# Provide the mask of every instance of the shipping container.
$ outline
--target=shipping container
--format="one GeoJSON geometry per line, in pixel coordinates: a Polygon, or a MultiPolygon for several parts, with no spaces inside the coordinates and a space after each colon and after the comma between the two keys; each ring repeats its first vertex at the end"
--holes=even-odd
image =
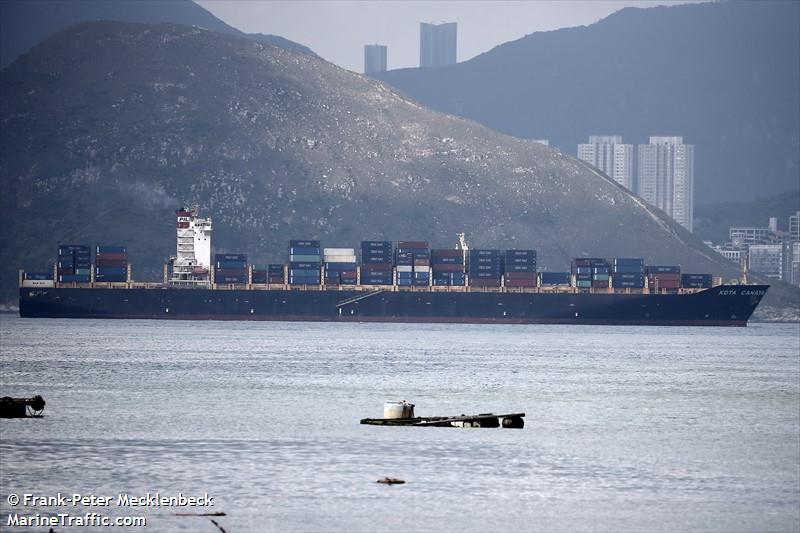
{"type": "Polygon", "coordinates": [[[537,281],[534,277],[534,279],[530,279],[526,280],[525,279],[513,280],[507,280],[505,283],[506,287],[512,288],[527,287],[537,287],[537,281]]]}
{"type": "Polygon", "coordinates": [[[687,288],[711,288],[713,280],[711,274],[681,274],[681,286],[687,288]]]}
{"type": "Polygon", "coordinates": [[[320,255],[321,251],[319,247],[291,247],[288,252],[292,255],[320,255]]]}
{"type": "Polygon", "coordinates": [[[320,248],[320,240],[289,240],[289,248],[300,247],[311,247],[320,248]]]}
{"type": "Polygon", "coordinates": [[[112,253],[127,254],[127,248],[124,246],[97,245],[95,250],[96,254],[107,253],[112,253]]]}
{"type": "Polygon", "coordinates": [[[534,280],[538,279],[538,274],[535,272],[505,272],[505,280],[534,280]]]}
{"type": "Polygon", "coordinates": [[[422,241],[397,241],[396,247],[406,249],[404,248],[413,249],[428,249],[429,247],[428,242],[422,241]]]}
{"type": "Polygon", "coordinates": [[[59,282],[90,282],[90,275],[59,275],[59,282]]]}
{"type": "Polygon", "coordinates": [[[464,272],[464,266],[461,264],[438,264],[434,263],[431,268],[435,272],[464,272]]]}
{"type": "Polygon", "coordinates": [[[554,286],[559,285],[571,285],[571,277],[569,272],[540,272],[541,280],[541,284],[554,286]]]}
{"type": "Polygon", "coordinates": [[[215,254],[214,257],[215,262],[218,261],[238,261],[247,262],[247,254],[224,254],[215,254]]]}
{"type": "Polygon", "coordinates": [[[477,279],[470,276],[469,285],[472,287],[500,287],[502,282],[498,279],[477,279]]]}
{"type": "Polygon", "coordinates": [[[318,255],[293,254],[289,256],[289,262],[306,262],[321,263],[321,257],[318,255]]]}
{"type": "Polygon", "coordinates": [[[53,280],[53,272],[29,272],[25,271],[24,274],[24,280],[53,280]]]}
{"type": "Polygon", "coordinates": [[[648,274],[663,273],[680,274],[680,266],[658,266],[648,265],[646,268],[648,274]]]}

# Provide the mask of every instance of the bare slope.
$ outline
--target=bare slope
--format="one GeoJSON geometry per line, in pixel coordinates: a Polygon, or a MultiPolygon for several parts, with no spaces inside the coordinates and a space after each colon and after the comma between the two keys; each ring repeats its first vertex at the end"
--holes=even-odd
{"type": "Polygon", "coordinates": [[[571,256],[645,256],[650,262],[682,264],[687,271],[713,271],[731,278],[735,270],[684,230],[575,159],[536,144],[502,135],[478,124],[427,110],[381,83],[344,70],[313,56],[203,30],[170,25],[144,25],[102,22],[83,24],[53,37],[0,73],[2,135],[0,152],[3,282],[7,296],[16,281],[15,267],[42,267],[61,242],[127,244],[139,279],[147,272],[156,278],[160,263],[175,249],[172,209],[185,202],[196,203],[215,220],[215,250],[248,252],[255,261],[285,260],[288,238],[320,238],[328,245],[356,245],[361,238],[427,239],[435,246],[453,246],[456,232],[467,230],[475,247],[536,247],[543,267],[565,269],[571,256]]]}
{"type": "Polygon", "coordinates": [[[379,77],[433,109],[464,116],[511,135],[530,138],[545,138],[571,155],[592,134],[621,134],[627,143],[648,143],[648,135],[683,135],[686,142],[696,145],[695,172],[695,199],[697,204],[750,200],[796,189],[800,164],[800,1],[764,1],[752,2],[720,2],[622,10],[590,26],[535,33],[500,46],[469,61],[451,67],[396,70],[379,77]]]}

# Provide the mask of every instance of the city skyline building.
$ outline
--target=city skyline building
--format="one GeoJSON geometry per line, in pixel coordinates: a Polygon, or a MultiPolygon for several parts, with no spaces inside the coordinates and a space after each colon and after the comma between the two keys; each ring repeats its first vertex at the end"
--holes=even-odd
{"type": "Polygon", "coordinates": [[[791,215],[789,218],[789,231],[790,237],[792,241],[800,241],[800,211],[797,211],[795,215],[791,215]]]}
{"type": "Polygon", "coordinates": [[[633,191],[633,157],[634,149],[632,144],[623,144],[621,135],[591,135],[588,143],[578,144],[578,158],[592,165],[600,170],[630,191],[633,191]]]}
{"type": "Polygon", "coordinates": [[[424,23],[420,23],[420,67],[437,67],[455,64],[457,61],[457,23],[454,22],[440,24],[424,23]]]}
{"type": "Polygon", "coordinates": [[[374,45],[364,45],[364,74],[370,74],[384,72],[387,70],[387,45],[372,44],[374,45]]]}
{"type": "Polygon", "coordinates": [[[651,204],[661,209],[690,232],[693,230],[693,167],[694,145],[683,144],[683,136],[650,136],[648,144],[640,144],[638,148],[638,195],[651,204]]]}

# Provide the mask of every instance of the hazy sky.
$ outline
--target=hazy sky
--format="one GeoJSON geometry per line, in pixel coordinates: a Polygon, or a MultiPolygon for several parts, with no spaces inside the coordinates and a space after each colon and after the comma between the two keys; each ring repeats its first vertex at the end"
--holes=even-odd
{"type": "Polygon", "coordinates": [[[626,6],[648,7],[686,3],[686,0],[649,1],[645,0],[479,1],[409,1],[225,0],[195,0],[199,4],[227,23],[245,32],[279,35],[308,46],[325,59],[345,68],[358,72],[363,72],[363,45],[376,43],[388,45],[388,69],[415,67],[419,65],[419,22],[458,22],[458,61],[464,61],[503,43],[534,32],[590,24],[626,6]]]}

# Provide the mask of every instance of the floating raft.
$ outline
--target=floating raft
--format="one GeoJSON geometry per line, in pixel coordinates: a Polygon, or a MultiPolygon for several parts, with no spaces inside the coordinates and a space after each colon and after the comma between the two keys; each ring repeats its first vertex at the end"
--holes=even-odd
{"type": "Polygon", "coordinates": [[[485,413],[476,415],[445,416],[431,417],[401,418],[381,418],[377,419],[367,418],[361,420],[360,424],[387,426],[414,426],[437,427],[448,427],[513,428],[523,428],[525,413],[496,414],[485,413]]]}

